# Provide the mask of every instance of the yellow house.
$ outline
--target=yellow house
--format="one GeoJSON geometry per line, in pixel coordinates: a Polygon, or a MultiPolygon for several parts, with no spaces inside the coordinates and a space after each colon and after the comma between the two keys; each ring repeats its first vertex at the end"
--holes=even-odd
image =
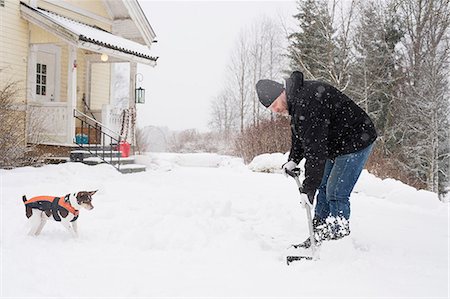
{"type": "MultiPolygon", "coordinates": [[[[77,134],[90,132],[89,128],[81,128],[85,121],[116,138],[120,131],[118,123],[122,112],[112,105],[111,96],[113,91],[114,63],[128,63],[129,90],[128,108],[132,111],[135,107],[135,86],[137,63],[156,66],[157,57],[152,56],[151,46],[155,39],[155,34],[137,0],[0,0],[0,71],[1,84],[11,80],[18,83],[19,91],[16,102],[19,111],[26,116],[26,128],[20,128],[27,137],[27,142],[54,145],[73,145],[77,134]]],[[[90,143],[101,143],[100,138],[91,138],[90,143]]]]}

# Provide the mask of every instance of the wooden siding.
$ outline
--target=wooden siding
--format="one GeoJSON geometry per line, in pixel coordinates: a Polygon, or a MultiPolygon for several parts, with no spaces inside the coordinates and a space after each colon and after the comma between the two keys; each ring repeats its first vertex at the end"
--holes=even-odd
{"type": "Polygon", "coordinates": [[[104,63],[92,63],[91,86],[91,109],[96,110],[101,110],[103,104],[108,104],[110,96],[110,79],[111,69],[110,64],[104,63]]]}
{"type": "Polygon", "coordinates": [[[88,1],[84,0],[66,0],[66,2],[74,6],[80,7],[80,8],[84,10],[89,11],[105,18],[111,19],[110,18],[109,14],[104,4],[104,0],[92,0],[88,1]]]}
{"type": "Polygon", "coordinates": [[[19,5],[19,1],[15,0],[5,0],[5,7],[0,7],[0,23],[1,27],[0,34],[0,69],[2,70],[0,73],[0,82],[2,86],[8,82],[17,82],[18,93],[17,94],[15,100],[18,104],[24,104],[26,100],[27,64],[29,48],[28,45],[28,39],[29,35],[27,22],[20,17],[19,5]]]}
{"type": "MultiPolygon", "coordinates": [[[[111,25],[101,21],[101,20],[82,15],[82,14],[71,11],[69,9],[65,9],[59,5],[55,5],[50,2],[39,0],[37,5],[42,8],[47,9],[54,12],[75,20],[92,25],[95,25],[108,31],[111,31],[111,25]]],[[[61,3],[67,3],[70,7],[74,7],[91,13],[110,20],[110,17],[104,4],[103,5],[103,0],[77,0],[66,0],[64,1],[58,1],[61,3]]]]}

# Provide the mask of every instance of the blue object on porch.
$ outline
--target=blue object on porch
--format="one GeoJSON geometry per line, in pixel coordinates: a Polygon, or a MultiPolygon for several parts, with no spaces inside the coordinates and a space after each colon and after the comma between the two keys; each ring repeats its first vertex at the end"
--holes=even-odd
{"type": "Polygon", "coordinates": [[[88,135],[84,134],[77,134],[75,137],[77,145],[78,144],[88,144],[88,135]]]}

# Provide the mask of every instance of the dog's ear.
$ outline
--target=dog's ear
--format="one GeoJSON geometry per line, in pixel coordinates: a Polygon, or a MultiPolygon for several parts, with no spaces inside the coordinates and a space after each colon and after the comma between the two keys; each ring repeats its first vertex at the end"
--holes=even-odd
{"type": "Polygon", "coordinates": [[[95,194],[98,190],[94,190],[96,191],[92,191],[88,192],[90,195],[91,196],[95,194]]]}

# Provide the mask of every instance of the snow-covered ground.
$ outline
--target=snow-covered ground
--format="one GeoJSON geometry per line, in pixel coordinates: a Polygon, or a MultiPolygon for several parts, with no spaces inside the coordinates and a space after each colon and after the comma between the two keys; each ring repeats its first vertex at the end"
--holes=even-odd
{"type": "Polygon", "coordinates": [[[381,180],[364,171],[352,195],[351,236],[339,241],[324,242],[319,260],[299,262],[287,267],[285,260],[286,248],[292,243],[303,241],[307,235],[305,212],[298,204],[298,192],[294,181],[278,173],[253,172],[249,169],[264,171],[277,168],[286,158],[281,154],[264,155],[246,167],[240,159],[208,154],[159,154],[139,157],[139,162],[148,165],[147,172],[123,175],[107,165],[91,166],[75,163],[0,171],[1,205],[1,262],[0,297],[55,297],[59,298],[94,297],[267,297],[275,298],[288,297],[449,297],[449,205],[439,202],[435,194],[417,190],[394,180],[381,180]],[[81,210],[79,221],[80,238],[74,240],[59,223],[49,222],[39,237],[27,237],[28,228],[21,196],[59,195],[82,190],[97,190],[92,211],[81,210]]]}

